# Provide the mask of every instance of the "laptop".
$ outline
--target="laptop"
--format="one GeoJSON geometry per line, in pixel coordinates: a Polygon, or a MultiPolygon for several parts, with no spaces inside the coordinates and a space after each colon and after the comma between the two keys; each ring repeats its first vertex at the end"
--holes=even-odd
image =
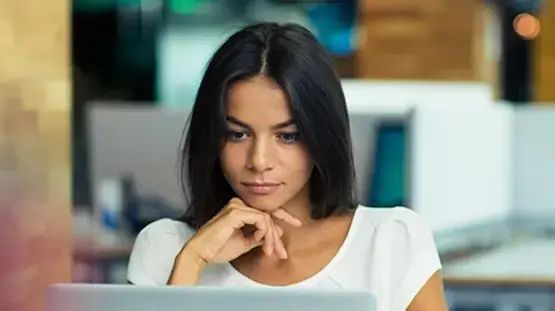
{"type": "Polygon", "coordinates": [[[224,310],[255,311],[330,311],[334,310],[365,311],[376,311],[376,298],[368,291],[362,290],[267,288],[242,288],[208,287],[198,286],[194,287],[114,285],[94,284],[55,284],[48,287],[46,294],[46,311],[179,311],[220,311],[224,310]]]}

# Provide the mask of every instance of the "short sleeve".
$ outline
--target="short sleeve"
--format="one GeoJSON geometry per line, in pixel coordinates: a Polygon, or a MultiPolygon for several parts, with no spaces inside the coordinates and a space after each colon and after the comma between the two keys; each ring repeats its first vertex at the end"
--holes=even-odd
{"type": "Polygon", "coordinates": [[[150,224],[143,229],[138,235],[136,239],[129,259],[127,275],[127,280],[136,285],[165,285],[171,273],[176,256],[184,244],[192,234],[192,230],[187,228],[185,224],[169,219],[161,219],[150,224]]]}
{"type": "Polygon", "coordinates": [[[416,295],[433,274],[441,268],[441,264],[432,233],[425,221],[415,212],[406,208],[395,208],[392,218],[396,224],[397,230],[396,234],[398,238],[399,244],[403,246],[403,250],[398,250],[399,262],[403,265],[397,270],[404,272],[398,278],[399,282],[394,290],[392,294],[394,310],[405,310],[416,295]]]}

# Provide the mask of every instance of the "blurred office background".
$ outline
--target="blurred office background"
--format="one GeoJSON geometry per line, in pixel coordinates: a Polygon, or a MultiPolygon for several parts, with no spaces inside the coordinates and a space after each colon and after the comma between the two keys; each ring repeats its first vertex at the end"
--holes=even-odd
{"type": "Polygon", "coordinates": [[[183,129],[207,60],[223,40],[244,25],[259,21],[297,22],[311,29],[329,52],[342,79],[351,121],[359,199],[363,205],[384,207],[404,205],[420,213],[433,230],[442,261],[447,295],[451,310],[555,310],[555,2],[547,0],[338,0],[57,0],[51,1],[0,1],[0,230],[3,249],[0,255],[0,310],[40,310],[44,286],[53,282],[125,283],[126,265],[133,240],[140,229],[157,218],[179,216],[187,206],[178,184],[178,152],[183,129]]]}

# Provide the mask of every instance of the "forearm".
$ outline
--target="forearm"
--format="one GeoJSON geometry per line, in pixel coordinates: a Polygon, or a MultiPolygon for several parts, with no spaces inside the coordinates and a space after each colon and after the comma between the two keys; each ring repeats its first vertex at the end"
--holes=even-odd
{"type": "Polygon", "coordinates": [[[185,247],[176,257],[172,271],[167,284],[170,285],[196,285],[198,282],[207,263],[200,257],[196,256],[185,247]]]}

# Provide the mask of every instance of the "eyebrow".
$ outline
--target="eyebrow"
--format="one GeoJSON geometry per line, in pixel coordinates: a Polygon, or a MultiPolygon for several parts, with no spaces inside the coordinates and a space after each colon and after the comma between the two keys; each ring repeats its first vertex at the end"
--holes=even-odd
{"type": "MultiPolygon", "coordinates": [[[[231,116],[227,116],[226,118],[228,122],[232,123],[239,126],[247,129],[252,130],[251,126],[250,126],[244,122],[239,120],[238,119],[231,116]]],[[[271,128],[274,130],[284,128],[292,125],[296,125],[295,121],[292,119],[285,121],[272,126],[271,128]]]]}

